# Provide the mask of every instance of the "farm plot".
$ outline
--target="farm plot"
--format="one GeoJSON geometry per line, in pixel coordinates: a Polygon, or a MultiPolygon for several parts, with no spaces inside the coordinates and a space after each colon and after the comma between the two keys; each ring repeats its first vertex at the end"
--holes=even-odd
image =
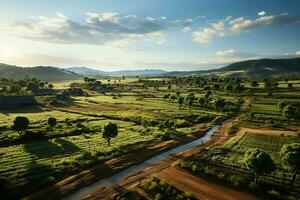
{"type": "Polygon", "coordinates": [[[299,137],[291,136],[278,136],[264,135],[252,133],[247,133],[243,134],[240,134],[233,138],[224,145],[223,148],[231,152],[227,154],[231,161],[236,160],[234,161],[238,162],[247,150],[251,148],[257,148],[270,154],[274,161],[279,165],[280,165],[280,157],[279,152],[281,148],[284,144],[299,143],[300,143],[300,139],[299,137]]]}
{"type": "MultiPolygon", "coordinates": [[[[6,183],[5,185],[6,189],[19,193],[23,193],[22,188],[28,188],[29,184],[31,189],[35,189],[41,186],[55,181],[58,177],[67,175],[73,173],[98,161],[105,160],[117,155],[123,154],[134,149],[128,145],[147,143],[154,139],[152,135],[141,135],[134,129],[137,128],[131,124],[131,128],[126,127],[121,127],[119,136],[111,140],[111,147],[107,146],[107,142],[102,138],[100,134],[88,135],[72,136],[64,138],[59,138],[31,143],[0,148],[0,180],[6,183]]],[[[135,148],[142,148],[142,146],[138,146],[135,148]]]]}
{"type": "Polygon", "coordinates": [[[106,122],[104,118],[86,116],[78,114],[70,113],[63,112],[54,110],[50,111],[45,111],[29,113],[17,113],[1,114],[0,121],[1,132],[0,137],[0,143],[3,144],[17,140],[20,138],[18,132],[12,130],[11,127],[15,118],[19,116],[27,117],[30,122],[28,130],[27,128],[27,133],[31,133],[23,136],[33,138],[34,136],[51,137],[55,137],[73,135],[77,135],[83,133],[93,133],[101,130],[101,126],[106,122]],[[49,126],[47,121],[49,117],[54,117],[57,121],[57,125],[52,129],[54,130],[49,130],[49,126]]]}

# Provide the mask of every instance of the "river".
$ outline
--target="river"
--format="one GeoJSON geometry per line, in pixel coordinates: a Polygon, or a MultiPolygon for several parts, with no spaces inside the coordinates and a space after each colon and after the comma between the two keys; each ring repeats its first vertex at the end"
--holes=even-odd
{"type": "Polygon", "coordinates": [[[166,151],[159,154],[137,165],[132,166],[124,170],[109,177],[100,180],[88,186],[82,188],[77,191],[69,196],[68,196],[63,199],[68,200],[77,200],[82,198],[92,193],[98,189],[103,187],[115,185],[117,183],[133,173],[137,172],[146,168],[159,162],[163,159],[170,155],[178,153],[201,144],[209,140],[212,136],[218,129],[221,125],[213,125],[204,135],[197,139],[188,143],[178,146],[166,151]]]}

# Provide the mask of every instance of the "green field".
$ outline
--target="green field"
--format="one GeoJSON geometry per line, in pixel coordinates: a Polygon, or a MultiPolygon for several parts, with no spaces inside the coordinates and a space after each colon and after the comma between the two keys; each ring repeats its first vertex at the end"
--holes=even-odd
{"type": "Polygon", "coordinates": [[[245,133],[247,134],[242,134],[237,136],[233,138],[225,144],[222,148],[226,149],[226,150],[231,152],[227,154],[225,159],[223,159],[224,161],[227,160],[231,162],[235,161],[237,164],[239,160],[241,160],[244,154],[248,149],[253,148],[257,148],[270,154],[273,159],[279,167],[281,162],[279,152],[281,148],[284,144],[298,143],[300,142],[300,138],[299,137],[291,136],[280,136],[264,135],[260,135],[253,133],[245,133]]]}

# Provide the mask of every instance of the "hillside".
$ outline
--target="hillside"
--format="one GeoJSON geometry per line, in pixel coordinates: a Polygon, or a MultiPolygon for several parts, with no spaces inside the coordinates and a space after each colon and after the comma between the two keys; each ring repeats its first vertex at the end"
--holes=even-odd
{"type": "Polygon", "coordinates": [[[103,71],[90,68],[86,67],[69,67],[71,68],[67,68],[65,69],[71,72],[75,72],[74,73],[86,76],[107,76],[108,74],[108,72],[103,71]]]}
{"type": "Polygon", "coordinates": [[[153,69],[137,70],[129,70],[111,71],[106,71],[98,70],[90,68],[84,67],[72,67],[70,68],[65,69],[67,70],[81,75],[88,76],[130,76],[153,76],[160,75],[166,73],[166,71],[157,69],[153,69]]]}
{"type": "Polygon", "coordinates": [[[19,79],[27,77],[31,78],[35,77],[41,80],[46,81],[52,81],[71,80],[82,79],[82,76],[72,72],[66,71],[66,70],[54,67],[46,67],[42,66],[32,67],[20,67],[4,64],[0,64],[0,77],[6,78],[19,79]]]}
{"type": "Polygon", "coordinates": [[[191,71],[190,72],[184,71],[169,72],[163,75],[172,76],[188,76],[193,75],[210,76],[215,75],[231,77],[257,78],[283,76],[300,75],[300,58],[294,58],[292,59],[266,59],[250,60],[239,62],[233,63],[224,67],[217,69],[213,70],[191,71]]]}
{"type": "Polygon", "coordinates": [[[166,71],[158,69],[147,69],[143,70],[125,70],[110,72],[109,73],[110,76],[123,76],[121,75],[128,76],[154,76],[161,75],[165,73],[166,73],[166,71]]]}

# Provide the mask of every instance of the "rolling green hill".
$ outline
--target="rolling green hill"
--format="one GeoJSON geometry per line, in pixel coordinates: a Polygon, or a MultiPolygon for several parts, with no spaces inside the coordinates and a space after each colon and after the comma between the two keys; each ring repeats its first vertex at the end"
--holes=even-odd
{"type": "Polygon", "coordinates": [[[4,78],[21,79],[26,77],[31,78],[37,78],[44,81],[51,81],[70,80],[74,80],[81,79],[84,77],[82,76],[72,72],[70,72],[60,68],[52,67],[36,66],[38,67],[19,67],[11,65],[4,64],[0,64],[0,78],[4,78]]]}
{"type": "Polygon", "coordinates": [[[193,75],[210,76],[215,75],[231,77],[257,78],[273,77],[280,76],[294,76],[292,75],[300,76],[300,58],[294,58],[292,59],[268,59],[250,60],[239,62],[233,63],[227,66],[218,69],[210,70],[183,72],[179,71],[175,72],[169,72],[164,75],[170,76],[186,76],[193,75]]]}

